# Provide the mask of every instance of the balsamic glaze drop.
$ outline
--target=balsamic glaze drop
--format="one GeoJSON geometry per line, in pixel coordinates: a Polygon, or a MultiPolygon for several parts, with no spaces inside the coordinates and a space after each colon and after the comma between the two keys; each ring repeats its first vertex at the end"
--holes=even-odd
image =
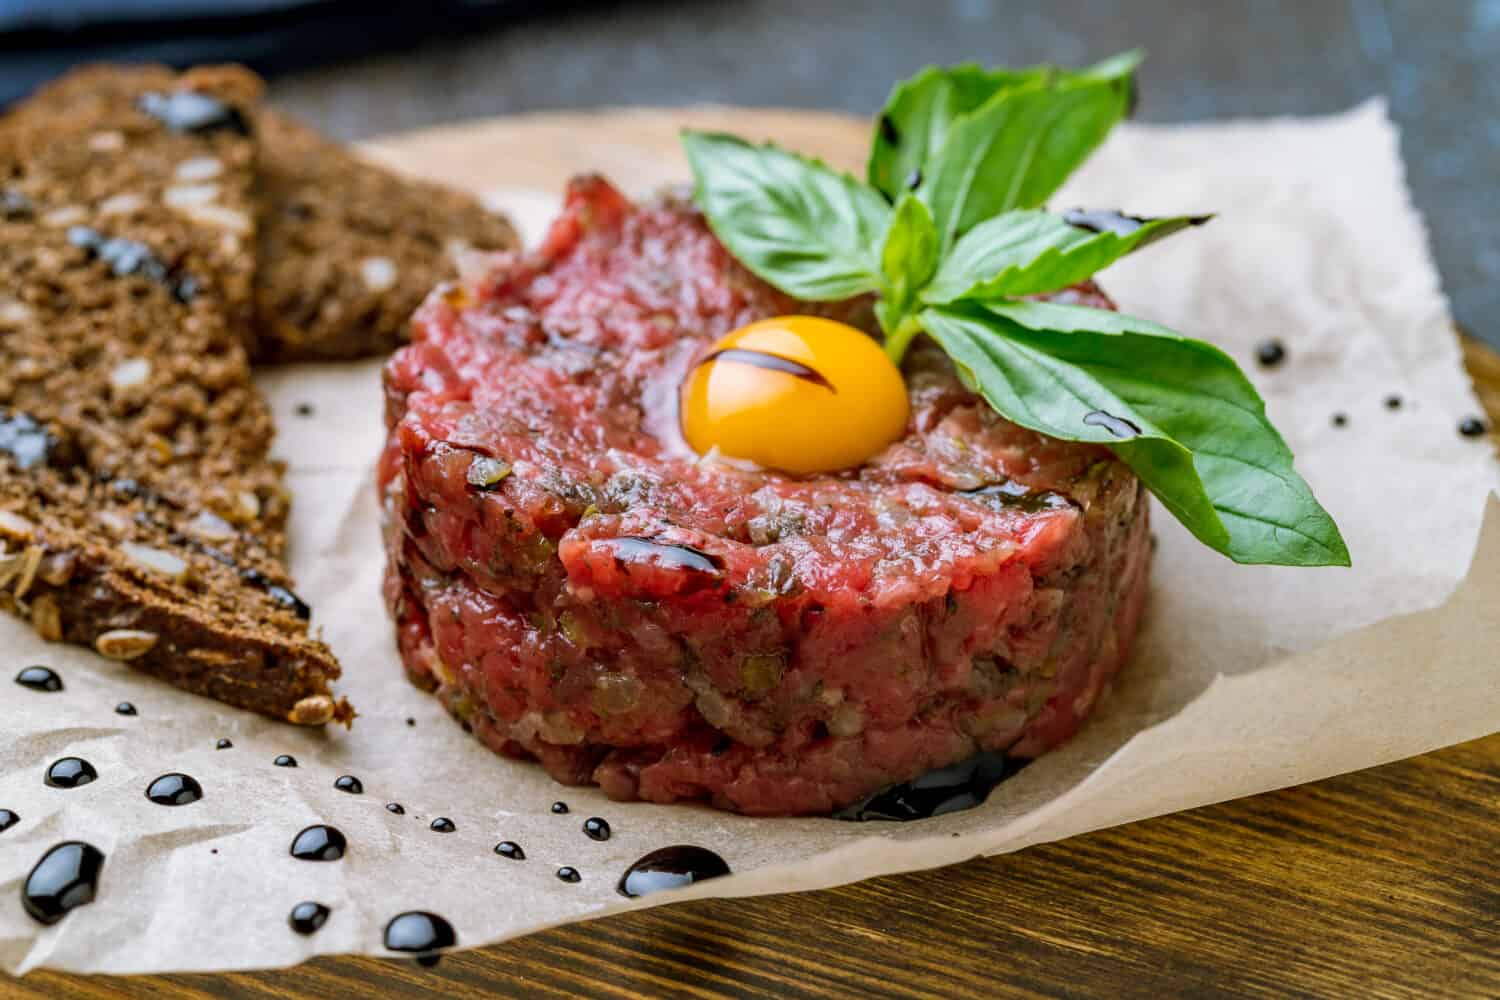
{"type": "Polygon", "coordinates": [[[1068,497],[1050,490],[1033,490],[1017,480],[1008,480],[1002,483],[992,484],[974,489],[961,491],[961,495],[972,498],[994,509],[1003,508],[1017,509],[1030,513],[1073,506],[1073,502],[1068,497]]]}
{"type": "Polygon", "coordinates": [[[556,873],[556,877],[560,880],[567,883],[577,883],[581,881],[581,875],[573,866],[562,866],[557,869],[556,873]]]}
{"type": "Polygon", "coordinates": [[[508,840],[497,843],[494,848],[494,853],[511,860],[524,860],[526,856],[523,849],[516,843],[508,840]]]}
{"type": "Polygon", "coordinates": [[[997,785],[1021,770],[1030,761],[1008,757],[1002,752],[992,751],[978,754],[958,763],[931,771],[917,778],[890,786],[835,813],[837,819],[859,821],[880,820],[905,821],[926,818],[978,806],[997,785]]]}
{"type": "Polygon", "coordinates": [[[227,738],[220,738],[216,743],[216,750],[222,750],[232,748],[233,744],[231,740],[227,738]]]}
{"type": "Polygon", "coordinates": [[[1082,420],[1085,425],[1101,427],[1114,437],[1122,439],[1138,436],[1141,432],[1141,428],[1128,419],[1122,418],[1101,410],[1090,411],[1082,420]]]}
{"type": "Polygon", "coordinates": [[[829,380],[819,371],[802,363],[763,351],[738,348],[729,348],[713,352],[704,358],[699,367],[715,362],[736,363],[784,373],[818,386],[836,394],[837,390],[829,380]]]}
{"type": "Polygon", "coordinates": [[[297,767],[298,763],[295,757],[287,754],[283,754],[276,757],[273,761],[274,765],[280,767],[297,767]]]}
{"type": "Polygon", "coordinates": [[[20,816],[12,810],[5,808],[0,808],[0,832],[3,832],[20,822],[20,816]]]}
{"type": "Polygon", "coordinates": [[[0,192],[0,218],[11,221],[30,219],[35,215],[35,204],[21,191],[9,188],[2,188],[0,192]]]}
{"type": "Polygon", "coordinates": [[[292,930],[301,935],[310,935],[322,927],[327,920],[331,912],[330,908],[323,904],[311,900],[297,903],[290,912],[288,922],[292,930]]]}
{"type": "Polygon", "coordinates": [[[70,841],[58,844],[47,851],[28,874],[22,889],[22,903],[28,914],[42,924],[50,925],[59,921],[70,911],[94,900],[105,857],[98,849],[84,842],[70,841]]]}
{"type": "Polygon", "coordinates": [[[150,92],[142,94],[136,103],[140,110],[164,123],[170,131],[201,134],[226,129],[242,135],[251,135],[251,128],[243,113],[237,108],[210,95],[186,90],[168,93],[150,92]]]}
{"type": "Polygon", "coordinates": [[[597,841],[606,841],[610,839],[612,832],[609,823],[601,817],[589,817],[583,825],[583,831],[590,838],[597,841]]]}
{"type": "Polygon", "coordinates": [[[314,415],[315,411],[313,404],[306,402],[297,403],[294,409],[295,414],[300,417],[310,417],[314,415]]]}
{"type": "Polygon", "coordinates": [[[147,798],[158,805],[171,806],[183,806],[199,801],[203,796],[203,789],[197,780],[183,773],[172,772],[163,775],[151,782],[145,793],[147,798]]]}
{"type": "Polygon", "coordinates": [[[51,450],[57,443],[47,429],[28,415],[18,412],[0,416],[0,451],[10,454],[23,471],[49,461],[51,450]]]}
{"type": "Polygon", "coordinates": [[[1285,360],[1287,353],[1284,345],[1281,341],[1272,339],[1261,343],[1256,349],[1256,356],[1258,363],[1265,367],[1275,367],[1285,360]]]}
{"type": "Polygon", "coordinates": [[[347,847],[347,842],[344,834],[336,828],[323,824],[317,824],[305,828],[297,834],[290,848],[291,855],[299,860],[312,861],[336,861],[343,857],[347,847]]]}
{"type": "Polygon", "coordinates": [[[616,560],[626,564],[631,563],[655,564],[666,570],[677,570],[707,578],[715,578],[720,575],[722,562],[718,557],[689,546],[658,541],[647,537],[624,536],[600,542],[607,545],[616,560]]]}
{"type": "Polygon", "coordinates": [[[174,272],[164,260],[156,254],[150,246],[137,240],[110,236],[86,226],[76,225],[68,229],[67,238],[70,243],[84,250],[91,259],[97,259],[108,265],[113,275],[117,277],[140,275],[164,287],[179,303],[190,303],[199,290],[199,283],[192,276],[174,272]]]}
{"type": "Polygon", "coordinates": [[[633,898],[664,890],[683,887],[698,882],[730,874],[730,868],[721,856],[708,849],[690,845],[674,845],[650,852],[629,866],[617,884],[617,891],[624,896],[633,898]]]}
{"type": "Polygon", "coordinates": [[[1485,422],[1479,418],[1471,416],[1462,420],[1458,426],[1459,433],[1463,436],[1468,437],[1476,437],[1483,436],[1486,432],[1487,428],[1485,422]]]}
{"type": "Polygon", "coordinates": [[[131,702],[125,701],[117,704],[114,710],[116,714],[124,716],[136,716],[138,713],[136,708],[131,702]]]}
{"type": "Polygon", "coordinates": [[[97,779],[98,774],[95,768],[87,761],[77,757],[64,757],[53,762],[48,768],[44,777],[44,783],[51,787],[70,789],[86,785],[97,779]]]}
{"type": "Polygon", "coordinates": [[[1401,408],[1403,404],[1403,400],[1400,395],[1392,394],[1386,398],[1385,403],[1386,408],[1390,410],[1397,410],[1401,408]]]}
{"type": "Polygon", "coordinates": [[[404,721],[408,727],[415,727],[416,721],[414,717],[409,717],[404,721]]]}
{"type": "Polygon", "coordinates": [[[560,815],[569,813],[569,806],[563,801],[557,801],[551,804],[551,813],[560,815]]]}
{"type": "Polygon", "coordinates": [[[393,814],[400,815],[405,815],[405,808],[399,803],[393,802],[385,804],[385,809],[393,814]]]}
{"type": "Polygon", "coordinates": [[[440,957],[438,951],[453,947],[458,940],[451,924],[441,916],[426,911],[408,911],[397,915],[387,924],[384,934],[384,945],[388,950],[412,954],[420,964],[428,966],[435,965],[440,957]]]}
{"type": "Polygon", "coordinates": [[[339,777],[335,780],[334,787],[338,790],[352,794],[362,794],[364,790],[362,783],[356,776],[346,774],[339,777]]]}
{"type": "Polygon", "coordinates": [[[430,829],[436,832],[443,833],[451,833],[456,831],[456,825],[450,818],[444,817],[438,817],[430,822],[430,829]]]}
{"type": "Polygon", "coordinates": [[[24,668],[15,676],[15,683],[32,690],[44,692],[57,692],[63,690],[64,686],[62,679],[53,669],[43,666],[37,665],[24,668]]]}
{"type": "Polygon", "coordinates": [[[1335,413],[1331,419],[1332,425],[1336,428],[1344,428],[1348,423],[1348,418],[1346,414],[1342,413],[1335,413]]]}

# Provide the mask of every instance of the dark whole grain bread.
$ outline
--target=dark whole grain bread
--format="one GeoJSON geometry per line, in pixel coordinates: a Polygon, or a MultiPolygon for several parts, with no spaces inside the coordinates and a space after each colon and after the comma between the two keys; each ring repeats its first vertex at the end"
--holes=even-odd
{"type": "MultiPolygon", "coordinates": [[[[256,234],[252,244],[225,244],[234,260],[217,262],[230,279],[225,291],[232,297],[231,322],[241,331],[255,361],[344,360],[386,354],[405,341],[408,319],[434,284],[455,276],[455,255],[464,250],[514,250],[519,243],[511,223],[462,192],[400,176],[351,154],[348,150],[284,115],[252,105],[262,89],[261,80],[243,68],[200,69],[193,73],[241,96],[244,112],[229,122],[241,131],[254,131],[258,155],[251,198],[236,209],[254,218],[256,234]]],[[[44,87],[19,112],[44,119],[91,108],[89,114],[103,118],[107,109],[130,108],[138,93],[170,87],[175,75],[168,67],[100,65],[81,68],[44,87]]],[[[185,184],[200,189],[221,180],[219,175],[195,175],[191,166],[185,184]]],[[[194,165],[200,174],[212,169],[206,162],[194,165]]]]}
{"type": "Polygon", "coordinates": [[[455,274],[455,255],[465,249],[508,250],[517,247],[516,233],[505,218],[489,212],[470,195],[399,176],[367,162],[283,115],[263,110],[257,118],[260,141],[258,202],[260,207],[259,268],[256,289],[256,359],[265,361],[332,360],[386,354],[405,341],[408,319],[432,287],[455,274]]]}
{"type": "Polygon", "coordinates": [[[328,690],[340,669],[326,645],[309,635],[307,606],[295,596],[282,560],[289,499],[270,451],[273,428],[269,411],[252,384],[241,334],[253,306],[255,215],[250,200],[256,152],[250,128],[260,81],[244,71],[212,68],[180,76],[149,68],[124,72],[88,69],[55,85],[0,123],[0,604],[26,617],[43,638],[80,644],[194,692],[287,721],[312,725],[352,718],[353,710],[328,690]]]}

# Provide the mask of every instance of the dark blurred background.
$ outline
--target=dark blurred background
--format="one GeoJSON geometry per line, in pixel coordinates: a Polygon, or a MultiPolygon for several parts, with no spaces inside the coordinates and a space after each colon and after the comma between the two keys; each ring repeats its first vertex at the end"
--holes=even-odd
{"type": "Polygon", "coordinates": [[[245,60],[272,77],[271,100],[345,140],[470,117],[534,110],[607,105],[711,102],[834,108],[868,114],[880,105],[892,81],[930,62],[1083,63],[1137,45],[1152,55],[1141,73],[1140,119],[1162,122],[1336,111],[1383,93],[1403,131],[1403,148],[1417,202],[1428,218],[1439,264],[1459,322],[1500,347],[1500,0],[738,0],[667,0],[614,3],[553,0],[424,0],[420,3],[275,0],[0,0],[0,101],[17,96],[45,77],[83,59],[245,60]]]}

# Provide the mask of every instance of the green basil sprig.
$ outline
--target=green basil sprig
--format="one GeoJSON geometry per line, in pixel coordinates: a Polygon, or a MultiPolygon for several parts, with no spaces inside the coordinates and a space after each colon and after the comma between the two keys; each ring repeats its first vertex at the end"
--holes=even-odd
{"type": "Polygon", "coordinates": [[[1109,311],[1025,299],[1077,284],[1142,246],[1208,220],[1207,215],[1144,219],[1113,212],[1050,213],[1041,207],[1127,112],[1139,54],[1131,52],[1076,72],[1041,66],[1026,69],[930,68],[895,87],[876,126],[865,182],[771,145],[752,145],[730,135],[686,131],[683,139],[696,181],[695,197],[716,235],[745,266],[771,284],[804,301],[829,301],[874,292],[887,353],[898,365],[914,337],[924,332],[949,354],[963,377],[996,411],[1016,423],[1060,439],[1107,444],[1198,539],[1237,562],[1309,566],[1350,564],[1339,529],[1294,469],[1292,454],[1266,416],[1264,403],[1236,364],[1219,349],[1149,322],[1109,311]]]}

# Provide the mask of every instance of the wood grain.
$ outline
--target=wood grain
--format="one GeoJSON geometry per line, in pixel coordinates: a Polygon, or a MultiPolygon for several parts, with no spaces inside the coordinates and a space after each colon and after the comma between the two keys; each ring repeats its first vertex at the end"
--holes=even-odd
{"type": "MultiPolygon", "coordinates": [[[[0,983],[0,995],[19,998],[244,998],[463,995],[558,997],[826,997],[1164,996],[1498,997],[1500,988],[1500,734],[1397,764],[939,870],[876,879],[835,890],[746,900],[693,902],[567,927],[447,958],[432,971],[406,962],[354,958],[320,959],[287,971],[108,979],[45,972],[0,983]]],[[[627,112],[508,120],[462,131],[444,128],[375,148],[386,161],[473,186],[503,168],[508,183],[543,187],[554,182],[557,158],[608,165],[623,181],[661,176],[659,156],[674,155],[677,113],[627,112]]],[[[817,114],[707,110],[688,113],[695,123],[767,135],[849,166],[867,126],[843,117],[817,114]]],[[[1500,356],[1466,337],[1466,361],[1493,425],[1500,422],[1500,356]]]]}

